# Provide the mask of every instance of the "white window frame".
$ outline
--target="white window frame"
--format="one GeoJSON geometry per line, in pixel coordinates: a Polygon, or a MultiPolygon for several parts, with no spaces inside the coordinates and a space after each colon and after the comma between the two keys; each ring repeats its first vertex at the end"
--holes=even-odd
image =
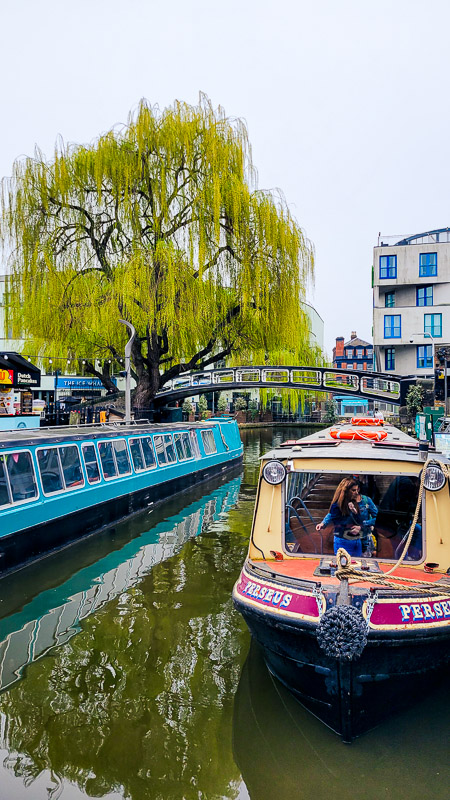
{"type": "Polygon", "coordinates": [[[15,449],[5,451],[1,451],[0,455],[5,456],[4,468],[6,477],[8,494],[11,499],[10,503],[0,505],[0,509],[11,509],[23,504],[37,501],[40,496],[40,489],[37,476],[36,466],[33,459],[33,452],[27,448],[19,450],[15,449]],[[9,475],[7,472],[6,461],[6,455],[20,454],[21,453],[27,453],[30,455],[34,481],[36,490],[36,494],[34,497],[26,498],[22,500],[12,500],[12,492],[10,484],[9,475]]]}
{"type": "Polygon", "coordinates": [[[126,438],[121,437],[116,439],[106,439],[97,441],[98,448],[98,452],[102,474],[105,481],[109,481],[127,477],[133,474],[133,464],[126,438]],[[100,452],[100,444],[111,444],[114,465],[117,473],[113,476],[106,477],[104,473],[102,460],[100,452]],[[124,441],[125,443],[131,470],[129,472],[120,474],[118,468],[114,444],[119,441],[124,441]]]}
{"type": "Polygon", "coordinates": [[[96,449],[94,441],[85,441],[81,443],[81,447],[82,459],[88,485],[92,486],[100,484],[102,479],[102,472],[101,467],[99,461],[99,454],[96,449]],[[84,448],[88,446],[92,446],[94,450],[97,466],[99,473],[99,480],[91,482],[89,479],[87,467],[86,462],[84,456],[84,448]]]}
{"type": "Polygon", "coordinates": [[[81,489],[85,487],[86,483],[83,471],[82,463],[83,459],[81,458],[80,451],[76,443],[72,442],[55,445],[41,446],[36,449],[36,459],[43,495],[47,497],[52,497],[81,489]],[[44,450],[58,450],[58,460],[61,478],[62,478],[63,488],[53,492],[45,492],[41,474],[38,453],[44,450]],[[82,483],[73,487],[66,487],[64,473],[59,452],[62,447],[75,447],[77,451],[80,462],[80,466],[82,477],[82,483]]]}

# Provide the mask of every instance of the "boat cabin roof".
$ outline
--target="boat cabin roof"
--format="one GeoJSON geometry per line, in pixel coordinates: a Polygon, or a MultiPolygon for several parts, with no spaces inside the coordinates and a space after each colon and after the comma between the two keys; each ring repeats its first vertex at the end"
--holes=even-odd
{"type": "MultiPolygon", "coordinates": [[[[348,458],[353,459],[405,461],[417,463],[423,461],[423,451],[419,449],[419,442],[415,439],[394,426],[385,423],[382,427],[367,425],[362,429],[350,423],[343,423],[334,425],[297,440],[289,440],[263,455],[262,460],[276,459],[281,460],[319,458],[327,459],[348,458]],[[337,439],[332,437],[330,431],[335,430],[342,432],[350,430],[357,430],[377,431],[384,430],[388,434],[382,441],[337,439]]],[[[449,463],[449,459],[430,446],[429,451],[437,461],[449,463]]]]}
{"type": "Polygon", "coordinates": [[[0,450],[20,446],[32,446],[53,445],[69,441],[88,441],[126,436],[165,433],[203,429],[217,423],[229,422],[231,418],[214,418],[199,422],[151,423],[145,420],[140,420],[133,423],[117,421],[110,423],[48,427],[33,429],[16,429],[8,431],[0,431],[0,450]]]}

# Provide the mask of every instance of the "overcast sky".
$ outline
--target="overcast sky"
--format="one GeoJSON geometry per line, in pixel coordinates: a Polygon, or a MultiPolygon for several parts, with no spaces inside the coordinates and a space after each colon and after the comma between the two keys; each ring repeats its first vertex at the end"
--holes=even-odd
{"type": "Polygon", "coordinates": [[[404,235],[450,225],[448,205],[450,161],[449,152],[449,56],[450,4],[447,0],[276,0],[174,0],[164,3],[160,0],[0,0],[2,99],[0,175],[10,175],[13,161],[22,154],[31,155],[36,143],[50,158],[58,135],[68,142],[88,143],[117,123],[123,123],[142,97],[163,108],[177,99],[196,104],[200,90],[207,94],[215,106],[222,105],[229,116],[246,119],[261,189],[280,188],[303,230],[316,248],[316,280],[308,298],[325,321],[325,345],[329,354],[338,334],[348,339],[352,330],[371,341],[372,315],[371,264],[378,233],[404,235]]]}

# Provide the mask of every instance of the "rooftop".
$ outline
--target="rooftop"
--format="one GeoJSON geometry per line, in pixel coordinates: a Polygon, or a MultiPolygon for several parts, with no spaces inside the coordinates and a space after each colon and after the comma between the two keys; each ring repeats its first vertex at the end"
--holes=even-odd
{"type": "Polygon", "coordinates": [[[450,242],[450,228],[447,227],[410,235],[383,235],[379,232],[377,246],[412,245],[418,245],[444,243],[450,242]]]}

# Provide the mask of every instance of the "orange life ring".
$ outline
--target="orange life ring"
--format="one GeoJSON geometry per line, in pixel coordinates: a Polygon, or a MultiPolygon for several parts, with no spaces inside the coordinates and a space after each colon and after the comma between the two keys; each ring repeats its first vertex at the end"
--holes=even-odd
{"type": "Polygon", "coordinates": [[[383,419],[379,418],[371,417],[351,417],[351,425],[370,425],[379,426],[383,424],[383,419]]]}
{"type": "Polygon", "coordinates": [[[387,431],[383,430],[372,430],[360,428],[361,429],[350,429],[341,430],[335,429],[331,429],[330,432],[331,437],[335,439],[348,440],[362,440],[379,441],[385,439],[387,436],[387,431]]]}

